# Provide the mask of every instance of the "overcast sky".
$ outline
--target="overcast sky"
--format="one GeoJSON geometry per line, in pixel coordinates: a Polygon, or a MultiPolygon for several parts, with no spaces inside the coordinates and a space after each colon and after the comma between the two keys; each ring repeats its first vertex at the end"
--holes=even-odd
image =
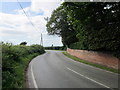
{"type": "Polygon", "coordinates": [[[35,44],[39,44],[40,42],[40,37],[42,32],[43,36],[43,45],[46,46],[51,46],[53,44],[55,46],[60,46],[62,45],[61,38],[56,36],[51,36],[47,35],[46,26],[46,20],[45,22],[44,17],[50,17],[51,14],[53,10],[57,8],[61,3],[61,0],[19,0],[22,6],[30,18],[34,25],[35,25],[36,29],[30,24],[30,22],[21,9],[18,3],[17,4],[17,0],[12,0],[9,2],[7,2],[11,0],[3,0],[0,3],[2,6],[3,7],[0,7],[0,41],[8,42],[12,42],[14,44],[19,44],[21,42],[25,41],[29,44],[27,45],[35,44]],[[27,2],[22,2],[25,1],[27,2]]]}

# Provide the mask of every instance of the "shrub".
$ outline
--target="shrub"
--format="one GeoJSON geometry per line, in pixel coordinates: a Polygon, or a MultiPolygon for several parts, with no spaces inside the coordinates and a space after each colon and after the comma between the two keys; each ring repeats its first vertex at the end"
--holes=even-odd
{"type": "Polygon", "coordinates": [[[5,88],[21,88],[23,87],[24,77],[24,72],[27,65],[32,58],[45,52],[43,47],[39,45],[23,46],[25,45],[12,45],[12,43],[3,43],[2,41],[2,78],[3,76],[2,81],[2,87],[5,88]]]}

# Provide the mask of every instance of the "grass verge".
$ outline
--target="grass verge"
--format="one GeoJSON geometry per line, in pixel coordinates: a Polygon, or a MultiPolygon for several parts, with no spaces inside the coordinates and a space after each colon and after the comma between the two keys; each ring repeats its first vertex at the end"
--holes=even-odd
{"type": "Polygon", "coordinates": [[[62,52],[64,55],[76,61],[78,61],[82,63],[90,65],[95,67],[109,71],[116,73],[119,73],[120,75],[120,71],[119,70],[107,67],[105,67],[105,66],[93,63],[83,60],[71,55],[66,52],[62,52]]]}
{"type": "Polygon", "coordinates": [[[22,62],[22,63],[17,66],[15,70],[16,72],[16,80],[18,84],[19,82],[19,85],[17,85],[17,88],[26,88],[26,73],[29,62],[35,57],[39,55],[38,53],[33,53],[35,54],[28,55],[25,57],[21,58],[22,62]]]}

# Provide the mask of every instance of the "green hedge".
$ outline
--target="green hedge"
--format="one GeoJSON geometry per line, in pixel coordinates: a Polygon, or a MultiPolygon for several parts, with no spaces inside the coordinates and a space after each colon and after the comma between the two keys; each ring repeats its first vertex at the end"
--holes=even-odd
{"type": "Polygon", "coordinates": [[[25,69],[27,66],[30,60],[36,56],[41,54],[45,52],[43,47],[39,45],[23,46],[25,45],[13,45],[10,43],[3,43],[2,41],[1,45],[2,43],[2,88],[20,88],[24,87],[24,83],[25,77],[24,79],[25,73],[25,69]]]}
{"type": "Polygon", "coordinates": [[[71,44],[69,48],[73,49],[77,49],[86,50],[88,49],[84,44],[80,42],[76,42],[76,43],[71,44]]]}
{"type": "MultiPolygon", "coordinates": [[[[88,45],[89,46],[84,45],[84,43],[78,42],[75,43],[71,44],[69,48],[74,49],[86,50],[91,51],[97,51],[110,54],[116,57],[120,60],[120,54],[119,56],[120,51],[118,50],[114,50],[110,49],[112,50],[106,49],[108,48],[110,47],[108,46],[106,44],[106,48],[104,47],[104,49],[100,43],[98,44],[93,44],[92,46],[88,45]]],[[[111,43],[107,44],[109,45],[111,43]]],[[[104,42],[107,43],[108,43],[108,42],[104,42]]],[[[112,48],[112,47],[111,46],[111,48],[112,48]]]]}
{"type": "Polygon", "coordinates": [[[52,47],[45,47],[46,50],[65,50],[66,48],[67,47],[59,46],[52,46],[54,47],[50,46],[52,47]]]}

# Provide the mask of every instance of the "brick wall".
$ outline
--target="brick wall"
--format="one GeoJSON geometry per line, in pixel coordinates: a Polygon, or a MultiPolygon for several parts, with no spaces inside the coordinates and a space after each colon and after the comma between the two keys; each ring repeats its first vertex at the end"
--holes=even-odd
{"type": "Polygon", "coordinates": [[[83,50],[76,50],[67,48],[67,53],[68,53],[81,59],[91,62],[103,65],[109,67],[117,69],[119,68],[120,69],[118,66],[120,64],[120,60],[119,60],[115,57],[110,55],[98,52],[83,50]]]}

